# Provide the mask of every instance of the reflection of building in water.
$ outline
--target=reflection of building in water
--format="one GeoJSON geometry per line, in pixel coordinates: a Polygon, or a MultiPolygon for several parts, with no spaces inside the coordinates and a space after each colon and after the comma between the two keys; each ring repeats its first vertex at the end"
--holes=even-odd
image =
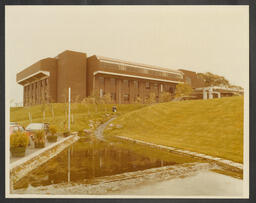
{"type": "MultiPolygon", "coordinates": [[[[155,94],[157,101],[160,94],[164,92],[175,93],[175,89],[177,84],[186,82],[191,85],[193,89],[203,87],[203,82],[197,76],[196,72],[184,70],[175,70],[142,64],[129,62],[121,60],[103,57],[95,55],[89,57],[84,53],[69,51],[64,51],[54,58],[46,58],[39,61],[27,68],[17,74],[17,82],[24,87],[24,91],[23,100],[24,106],[52,102],[63,102],[67,101],[68,87],[72,88],[72,99],[78,98],[82,99],[96,94],[101,97],[107,94],[110,96],[112,103],[133,103],[139,98],[143,101],[147,100],[152,92],[155,94]]],[[[201,90],[201,94],[197,94],[197,97],[204,97],[201,90]]]]}

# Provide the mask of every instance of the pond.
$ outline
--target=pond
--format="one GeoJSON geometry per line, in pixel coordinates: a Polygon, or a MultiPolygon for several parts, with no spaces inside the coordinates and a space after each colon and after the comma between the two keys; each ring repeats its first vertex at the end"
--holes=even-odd
{"type": "MultiPolygon", "coordinates": [[[[165,166],[197,162],[195,159],[166,151],[162,151],[148,147],[132,143],[118,141],[112,142],[106,142],[98,140],[93,137],[74,143],[70,148],[70,181],[73,183],[83,183],[87,184],[93,182],[94,179],[98,177],[108,176],[130,172],[165,166]]],[[[55,157],[31,172],[23,178],[18,181],[14,186],[14,189],[26,188],[30,185],[34,187],[52,185],[52,184],[67,183],[68,179],[68,148],[55,157]]]]}

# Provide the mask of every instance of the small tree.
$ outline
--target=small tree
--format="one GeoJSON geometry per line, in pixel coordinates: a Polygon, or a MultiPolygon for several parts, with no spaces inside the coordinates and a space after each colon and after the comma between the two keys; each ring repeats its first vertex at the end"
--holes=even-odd
{"type": "Polygon", "coordinates": [[[45,116],[46,104],[46,98],[44,96],[43,90],[41,93],[41,110],[43,113],[43,120],[45,120],[45,116]]]}
{"type": "Polygon", "coordinates": [[[177,85],[176,88],[176,92],[175,97],[178,97],[187,96],[191,94],[193,90],[191,86],[189,84],[185,83],[181,83],[177,85]]]}
{"type": "Polygon", "coordinates": [[[135,100],[135,103],[140,104],[143,102],[142,97],[141,99],[138,95],[135,100]]]}
{"type": "Polygon", "coordinates": [[[204,82],[205,86],[226,86],[226,87],[230,86],[230,83],[229,82],[225,77],[221,76],[208,72],[204,73],[197,73],[198,77],[204,82]]]}
{"type": "Polygon", "coordinates": [[[104,95],[103,98],[105,104],[110,104],[111,102],[111,97],[110,93],[108,93],[104,95]]]}
{"type": "Polygon", "coordinates": [[[159,98],[159,102],[169,102],[171,99],[171,94],[168,92],[162,92],[161,94],[160,92],[159,98]]]}
{"type": "Polygon", "coordinates": [[[151,104],[156,103],[156,96],[154,92],[151,92],[149,96],[145,99],[145,103],[147,104],[151,104]]]}
{"type": "Polygon", "coordinates": [[[111,99],[111,95],[112,94],[108,93],[104,95],[102,99],[104,101],[102,102],[104,105],[104,109],[106,113],[107,110],[107,104],[111,104],[112,100],[111,99]]]}

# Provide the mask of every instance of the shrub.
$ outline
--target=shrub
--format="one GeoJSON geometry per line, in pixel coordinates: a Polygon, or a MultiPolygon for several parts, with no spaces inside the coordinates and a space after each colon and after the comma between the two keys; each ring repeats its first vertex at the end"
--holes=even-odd
{"type": "Polygon", "coordinates": [[[108,93],[104,95],[103,98],[102,98],[104,103],[107,104],[111,104],[111,102],[112,102],[110,93],[108,93]]]}
{"type": "Polygon", "coordinates": [[[63,136],[66,137],[70,136],[70,131],[65,131],[64,133],[63,131],[63,136]]]}
{"type": "Polygon", "coordinates": [[[85,132],[83,130],[79,130],[78,132],[78,136],[81,136],[79,137],[84,136],[85,136],[85,132]]]}
{"type": "Polygon", "coordinates": [[[10,146],[11,148],[22,147],[27,147],[29,142],[29,138],[25,132],[17,131],[18,132],[13,132],[15,133],[11,134],[10,139],[10,146]]]}
{"type": "Polygon", "coordinates": [[[56,136],[58,135],[48,135],[47,138],[48,142],[56,142],[58,137],[56,136]]]}
{"type": "Polygon", "coordinates": [[[52,124],[49,128],[49,133],[50,131],[51,135],[55,135],[57,132],[57,128],[53,125],[52,124]]]}
{"type": "Polygon", "coordinates": [[[169,102],[171,99],[171,94],[168,92],[162,92],[161,94],[160,92],[159,101],[160,102],[169,102]]]}
{"type": "Polygon", "coordinates": [[[177,85],[176,88],[176,92],[175,97],[189,96],[193,91],[192,87],[188,84],[184,83],[181,83],[177,85]]]}
{"type": "Polygon", "coordinates": [[[143,101],[141,97],[137,96],[135,100],[136,105],[137,104],[139,104],[143,103],[143,101]]]}
{"type": "Polygon", "coordinates": [[[156,103],[156,94],[153,92],[151,92],[148,97],[145,98],[145,103],[147,104],[151,104],[156,103]]]}
{"type": "Polygon", "coordinates": [[[36,131],[34,137],[35,146],[36,145],[40,145],[40,146],[45,144],[45,132],[42,130],[38,130],[40,131],[36,131]]]}

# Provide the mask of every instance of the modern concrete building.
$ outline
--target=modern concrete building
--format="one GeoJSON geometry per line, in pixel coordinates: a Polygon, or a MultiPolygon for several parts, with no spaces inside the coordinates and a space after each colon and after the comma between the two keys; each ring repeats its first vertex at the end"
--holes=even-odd
{"type": "MultiPolygon", "coordinates": [[[[138,97],[143,101],[147,99],[151,93],[154,93],[157,100],[162,92],[168,92],[174,95],[177,84],[186,82],[191,85],[194,89],[202,87],[203,83],[197,76],[196,72],[184,70],[177,70],[130,62],[94,55],[89,57],[84,53],[72,51],[64,51],[54,58],[46,58],[39,61],[18,73],[16,78],[18,83],[24,87],[24,96],[23,100],[24,106],[52,102],[56,103],[65,102],[68,96],[68,88],[71,87],[72,91],[72,101],[78,98],[82,99],[97,94],[102,97],[106,94],[110,94],[112,103],[134,103],[138,97]]],[[[202,93],[199,97],[203,97],[202,93]]]]}

